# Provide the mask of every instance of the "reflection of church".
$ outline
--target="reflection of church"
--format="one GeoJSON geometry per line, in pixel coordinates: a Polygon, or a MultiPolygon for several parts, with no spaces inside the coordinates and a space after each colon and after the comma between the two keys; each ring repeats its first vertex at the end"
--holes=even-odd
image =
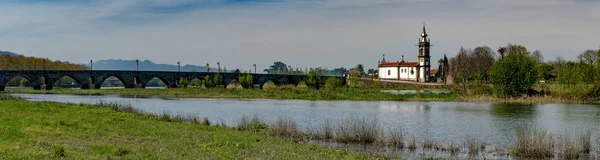
{"type": "Polygon", "coordinates": [[[424,82],[428,82],[432,81],[431,75],[436,73],[438,70],[431,70],[430,58],[430,39],[427,38],[427,34],[425,28],[424,24],[421,36],[418,46],[419,50],[418,57],[418,62],[408,62],[404,61],[404,55],[401,61],[386,61],[384,54],[383,60],[378,62],[378,74],[380,79],[397,80],[407,81],[424,82]]]}

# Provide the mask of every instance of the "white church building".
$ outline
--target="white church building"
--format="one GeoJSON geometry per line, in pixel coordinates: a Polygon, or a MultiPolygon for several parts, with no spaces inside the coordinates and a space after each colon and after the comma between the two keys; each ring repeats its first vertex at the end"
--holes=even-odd
{"type": "Polygon", "coordinates": [[[405,81],[424,82],[429,82],[433,81],[432,75],[438,72],[435,70],[431,70],[430,55],[430,39],[427,38],[427,34],[425,29],[425,25],[423,25],[423,29],[419,40],[418,47],[418,62],[408,62],[404,60],[404,56],[402,56],[402,60],[398,61],[385,61],[385,54],[382,60],[378,62],[378,75],[380,79],[393,80],[405,81]]]}

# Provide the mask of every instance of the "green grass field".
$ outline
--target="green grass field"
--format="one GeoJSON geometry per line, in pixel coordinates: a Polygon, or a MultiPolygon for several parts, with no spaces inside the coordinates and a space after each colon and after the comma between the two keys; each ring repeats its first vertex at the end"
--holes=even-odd
{"type": "Polygon", "coordinates": [[[0,159],[374,159],[361,153],[352,153],[341,150],[331,149],[320,146],[286,140],[249,132],[236,131],[231,129],[176,122],[158,121],[155,116],[137,114],[125,112],[118,112],[110,108],[85,105],[77,105],[29,102],[14,100],[3,96],[0,102],[0,159]]]}

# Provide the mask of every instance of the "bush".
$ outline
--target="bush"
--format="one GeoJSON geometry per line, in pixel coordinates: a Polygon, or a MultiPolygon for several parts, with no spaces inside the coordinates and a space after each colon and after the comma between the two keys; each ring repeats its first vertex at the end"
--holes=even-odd
{"type": "Polygon", "coordinates": [[[538,76],[536,64],[536,61],[526,55],[522,54],[509,54],[509,55],[500,59],[493,67],[490,74],[491,81],[494,86],[493,88],[496,96],[505,98],[508,97],[514,97],[519,96],[525,93],[530,89],[536,81],[538,76]]]}
{"type": "Polygon", "coordinates": [[[333,89],[343,87],[343,80],[339,78],[331,77],[329,78],[327,78],[326,83],[326,88],[329,89],[333,89]]]}
{"type": "Polygon", "coordinates": [[[253,78],[251,74],[243,74],[239,76],[239,82],[242,86],[244,88],[252,88],[253,86],[253,78]]]}
{"type": "Polygon", "coordinates": [[[177,82],[178,87],[181,88],[185,88],[187,84],[187,79],[186,79],[182,77],[181,76],[177,82]]]}
{"type": "Polygon", "coordinates": [[[319,74],[313,69],[312,69],[309,71],[308,78],[305,83],[309,88],[318,89],[320,88],[321,78],[319,74]]]}
{"type": "Polygon", "coordinates": [[[215,85],[213,81],[213,80],[210,75],[207,75],[203,81],[204,86],[207,88],[211,88],[215,86],[215,85]]]}
{"type": "Polygon", "coordinates": [[[222,75],[219,74],[221,73],[217,73],[217,75],[216,73],[213,79],[213,83],[215,86],[220,85],[222,85],[223,81],[223,79],[222,75]]]}

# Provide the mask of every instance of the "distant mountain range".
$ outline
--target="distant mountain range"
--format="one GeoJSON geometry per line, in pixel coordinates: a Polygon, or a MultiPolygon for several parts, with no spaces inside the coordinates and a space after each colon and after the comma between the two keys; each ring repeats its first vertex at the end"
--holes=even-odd
{"type": "Polygon", "coordinates": [[[0,55],[6,55],[17,56],[20,55],[9,51],[0,51],[0,55]]]}
{"type": "MultiPolygon", "coordinates": [[[[93,62],[93,69],[96,70],[136,70],[136,60],[107,59],[109,60],[101,60],[93,62]]],[[[142,71],[178,71],[178,66],[175,64],[157,64],[149,60],[140,61],[139,62],[139,70],[142,71]]],[[[186,65],[181,65],[181,71],[189,72],[191,71],[206,72],[206,66],[186,65]]],[[[214,68],[210,68],[210,72],[215,72],[218,70],[214,68]]],[[[90,64],[85,64],[89,67],[90,64]]]]}

